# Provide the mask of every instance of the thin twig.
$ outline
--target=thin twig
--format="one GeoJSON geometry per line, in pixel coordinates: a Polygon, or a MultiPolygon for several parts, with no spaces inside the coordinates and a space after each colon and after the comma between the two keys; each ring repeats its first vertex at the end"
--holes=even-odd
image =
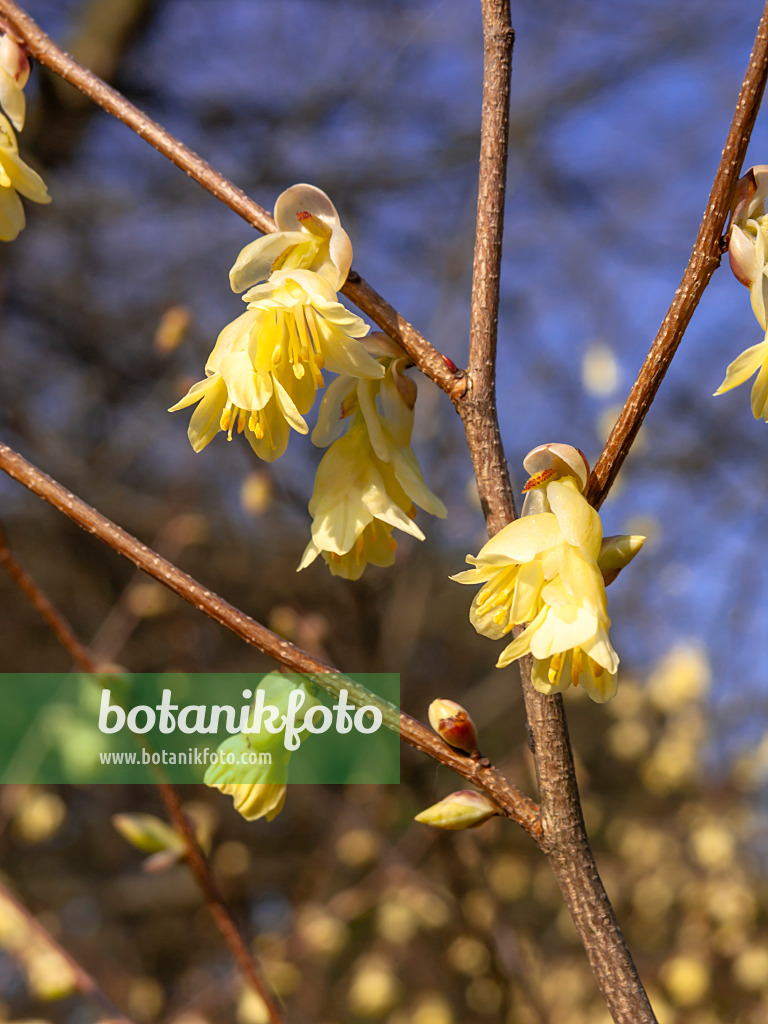
{"type": "MultiPolygon", "coordinates": [[[[244,977],[261,999],[269,1015],[270,1024],[283,1024],[283,1015],[257,963],[250,953],[216,884],[209,864],[198,842],[193,829],[182,809],[178,795],[173,785],[163,781],[154,783],[176,830],[185,841],[186,859],[198,881],[213,919],[244,977]]],[[[76,664],[87,673],[99,672],[100,665],[88,649],[76,636],[70,625],[38,585],[11,554],[4,531],[0,528],[0,562],[27,597],[76,664]]]]}
{"type": "Polygon", "coordinates": [[[24,920],[27,929],[34,934],[48,949],[52,950],[64,961],[71,972],[75,987],[83,995],[99,1003],[108,1016],[110,1024],[133,1024],[130,1018],[125,1015],[105,993],[94,978],[82,966],[50,933],[34,916],[10,889],[0,881],[0,901],[10,904],[24,920]]]}
{"type": "Polygon", "coordinates": [[[198,842],[192,825],[182,808],[177,791],[170,783],[157,782],[156,787],[176,830],[185,839],[187,859],[201,887],[210,912],[220,932],[233,955],[244,977],[263,1002],[270,1024],[284,1024],[284,1015],[258,964],[247,948],[213,876],[209,863],[198,842]]]}
{"type": "MultiPolygon", "coordinates": [[[[266,210],[118,92],[56,45],[14,0],[0,0],[0,14],[34,57],[125,124],[213,195],[262,233],[275,231],[275,221],[266,210]]],[[[457,370],[406,320],[373,289],[356,271],[352,270],[342,291],[383,330],[401,344],[422,372],[446,392],[456,402],[465,390],[464,373],[457,370]]]]}
{"type": "MultiPolygon", "coordinates": [[[[66,515],[82,528],[95,536],[198,609],[268,656],[293,671],[310,676],[319,684],[338,692],[339,673],[330,665],[313,657],[268,629],[208,589],[119,527],[5,445],[0,442],[0,469],[66,515]]],[[[450,748],[432,731],[402,711],[399,716],[399,731],[403,740],[475,784],[497,803],[501,813],[513,819],[539,842],[544,843],[538,806],[516,787],[485,758],[475,759],[450,748]]],[[[371,693],[367,702],[374,704],[382,703],[371,693]]]]}
{"type": "Polygon", "coordinates": [[[705,212],[687,265],[680,284],[619,417],[594,468],[587,497],[597,509],[606,496],[628,453],[674,356],[695,310],[721,258],[720,241],[760,104],[768,76],[768,3],[765,5],[731,124],[705,212]]]}
{"type": "Polygon", "coordinates": [[[0,563],[27,598],[75,663],[88,673],[98,672],[98,664],[87,649],[79,640],[69,624],[54,606],[45,594],[10,552],[4,530],[0,524],[0,563]]]}
{"type": "Polygon", "coordinates": [[[511,23],[509,0],[482,0],[484,43],[484,73],[479,170],[479,187],[472,285],[467,392],[457,408],[463,422],[476,477],[479,495],[490,534],[496,534],[514,515],[514,502],[498,424],[495,392],[497,335],[509,124],[510,79],[514,34],[511,23]]]}
{"type": "MultiPolygon", "coordinates": [[[[480,163],[480,184],[473,282],[468,394],[458,408],[463,420],[489,534],[493,535],[515,518],[515,510],[500,438],[494,389],[497,320],[508,122],[509,84],[513,38],[508,0],[481,0],[485,49],[484,87],[480,163]]],[[[600,989],[616,1024],[652,1024],[655,1018],[595,864],[585,829],[562,697],[538,694],[531,681],[531,657],[520,660],[526,710],[531,730],[545,836],[544,849],[578,931],[600,989]]]]}

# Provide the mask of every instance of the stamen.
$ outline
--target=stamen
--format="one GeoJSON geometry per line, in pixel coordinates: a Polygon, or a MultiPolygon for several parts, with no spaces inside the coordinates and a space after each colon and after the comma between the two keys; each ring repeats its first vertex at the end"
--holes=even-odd
{"type": "Polygon", "coordinates": [[[575,648],[572,653],[571,670],[571,683],[574,687],[578,686],[583,664],[583,655],[580,648],[575,648]]]}
{"type": "Polygon", "coordinates": [[[552,656],[548,673],[548,679],[549,683],[554,685],[558,682],[563,663],[563,654],[559,653],[552,656]]]}
{"type": "Polygon", "coordinates": [[[558,470],[553,468],[549,468],[531,477],[523,487],[522,491],[525,493],[540,485],[553,477],[558,475],[558,470]]]}

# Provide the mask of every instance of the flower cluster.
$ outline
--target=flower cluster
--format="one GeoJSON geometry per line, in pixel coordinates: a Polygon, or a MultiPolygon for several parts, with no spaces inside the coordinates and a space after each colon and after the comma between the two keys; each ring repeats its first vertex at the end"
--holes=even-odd
{"type": "Polygon", "coordinates": [[[408,356],[390,339],[377,332],[364,345],[382,367],[385,375],[377,379],[338,376],[323,399],[312,441],[321,448],[330,445],[320,464],[309,509],[313,517],[312,536],[298,569],[306,568],[321,553],[332,574],[358,580],[368,563],[386,567],[393,563],[397,544],[392,534],[394,527],[423,541],[424,535],[415,523],[416,505],[435,516],[444,517],[447,513],[441,501],[427,488],[410,445],[416,392],[414,382],[403,375],[408,356]],[[346,421],[350,424],[347,432],[340,437],[346,421]]]}
{"type": "Polygon", "coordinates": [[[7,34],[0,37],[0,105],[8,116],[0,115],[0,241],[13,241],[25,225],[25,213],[18,194],[43,205],[51,201],[42,178],[21,159],[14,129],[21,132],[25,120],[26,108],[23,90],[29,76],[30,66],[25,52],[11,36],[7,34]]]}
{"type": "Polygon", "coordinates": [[[331,200],[315,186],[300,184],[286,190],[277,200],[274,213],[278,230],[247,245],[229,272],[232,289],[243,294],[248,310],[222,330],[205,367],[206,375],[170,411],[196,405],[187,432],[194,451],[201,451],[219,432],[244,434],[257,456],[271,463],[285,452],[291,431],[308,434],[306,419],[318,389],[324,387],[323,370],[340,375],[328,388],[311,440],[320,447],[331,446],[321,461],[309,510],[313,517],[312,538],[298,568],[305,568],[321,553],[332,573],[357,580],[368,564],[390,566],[397,546],[391,532],[396,528],[423,540],[423,534],[414,522],[416,505],[436,515],[445,516],[444,505],[427,489],[410,445],[416,389],[404,372],[409,364],[406,354],[385,335],[377,334],[363,342],[369,327],[338,301],[337,290],[343,286],[351,265],[352,247],[331,200]]]}
{"type": "Polygon", "coordinates": [[[531,451],[523,464],[532,475],[525,488],[527,495],[522,517],[505,527],[482,548],[477,557],[467,556],[474,568],[452,577],[460,583],[483,585],[471,604],[470,619],[478,632],[495,640],[507,636],[514,628],[527,624],[503,651],[496,665],[502,668],[527,653],[533,655],[533,685],[542,693],[553,693],[581,684],[594,701],[603,702],[614,696],[619,659],[610,642],[605,585],[634,557],[645,539],[641,537],[618,537],[603,539],[600,517],[583,496],[590,470],[581,452],[567,445],[548,444],[531,451]]]}
{"type": "Polygon", "coordinates": [[[751,394],[751,405],[754,418],[768,420],[768,277],[768,214],[765,209],[768,195],[768,166],[760,165],[750,169],[739,181],[731,212],[731,227],[729,237],[729,261],[734,274],[740,282],[749,288],[753,311],[765,335],[763,341],[745,350],[728,366],[725,379],[714,395],[722,394],[745,382],[757,372],[751,394]]]}
{"type": "Polygon", "coordinates": [[[336,291],[345,281],[351,262],[351,245],[333,205],[322,191],[310,185],[295,185],[280,196],[275,208],[276,231],[245,246],[229,274],[233,291],[244,292],[247,311],[223,329],[205,366],[206,378],[194,385],[170,412],[198,403],[187,431],[194,451],[201,451],[219,431],[244,433],[256,455],[270,463],[285,453],[291,429],[304,434],[309,431],[304,416],[312,407],[317,389],[324,386],[323,370],[374,378],[382,376],[383,370],[357,340],[368,333],[368,327],[338,301],[336,291]]]}

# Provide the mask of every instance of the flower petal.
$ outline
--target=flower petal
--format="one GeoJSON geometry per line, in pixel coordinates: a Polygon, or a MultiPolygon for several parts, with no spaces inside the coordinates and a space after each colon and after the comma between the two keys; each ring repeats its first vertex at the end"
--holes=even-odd
{"type": "Polygon", "coordinates": [[[566,541],[580,549],[586,558],[595,561],[599,552],[602,539],[602,525],[597,511],[590,506],[580,491],[576,482],[571,477],[552,481],[546,485],[547,498],[566,541]]]}
{"type": "Polygon", "coordinates": [[[272,265],[286,249],[299,244],[305,240],[305,234],[298,230],[275,232],[256,239],[242,249],[229,273],[230,284],[233,291],[239,293],[268,278],[272,271],[272,265]]]}
{"type": "Polygon", "coordinates": [[[725,379],[714,394],[716,396],[724,393],[748,380],[768,358],[768,339],[745,350],[728,366],[725,379]]]}

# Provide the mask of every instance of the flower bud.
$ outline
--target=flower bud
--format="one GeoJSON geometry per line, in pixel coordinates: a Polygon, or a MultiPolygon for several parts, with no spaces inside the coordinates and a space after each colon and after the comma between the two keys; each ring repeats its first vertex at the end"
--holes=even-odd
{"type": "Polygon", "coordinates": [[[132,845],[144,853],[153,854],[170,851],[175,853],[184,851],[185,847],[182,837],[172,828],[162,820],[152,815],[140,813],[130,814],[115,814],[112,818],[112,824],[121,835],[132,845]]]}
{"type": "Polygon", "coordinates": [[[0,105],[17,131],[22,129],[25,121],[26,103],[23,90],[29,76],[30,64],[25,52],[12,36],[7,34],[0,37],[0,105]]]}
{"type": "Polygon", "coordinates": [[[644,536],[634,535],[618,535],[608,537],[603,539],[598,558],[598,566],[603,576],[606,586],[613,582],[621,570],[632,560],[642,547],[646,539],[644,536]]]}
{"type": "Polygon", "coordinates": [[[446,743],[451,746],[470,754],[477,749],[478,743],[477,733],[473,721],[465,709],[457,703],[449,699],[438,699],[431,703],[428,710],[428,717],[431,726],[446,743]]]}
{"type": "Polygon", "coordinates": [[[0,65],[14,80],[20,89],[24,88],[28,80],[30,72],[30,62],[24,50],[12,36],[5,34],[0,39],[0,65]]]}
{"type": "Polygon", "coordinates": [[[426,809],[415,817],[416,821],[446,830],[458,830],[476,827],[499,813],[498,808],[490,799],[477,791],[463,790],[455,792],[434,805],[426,809]]]}

